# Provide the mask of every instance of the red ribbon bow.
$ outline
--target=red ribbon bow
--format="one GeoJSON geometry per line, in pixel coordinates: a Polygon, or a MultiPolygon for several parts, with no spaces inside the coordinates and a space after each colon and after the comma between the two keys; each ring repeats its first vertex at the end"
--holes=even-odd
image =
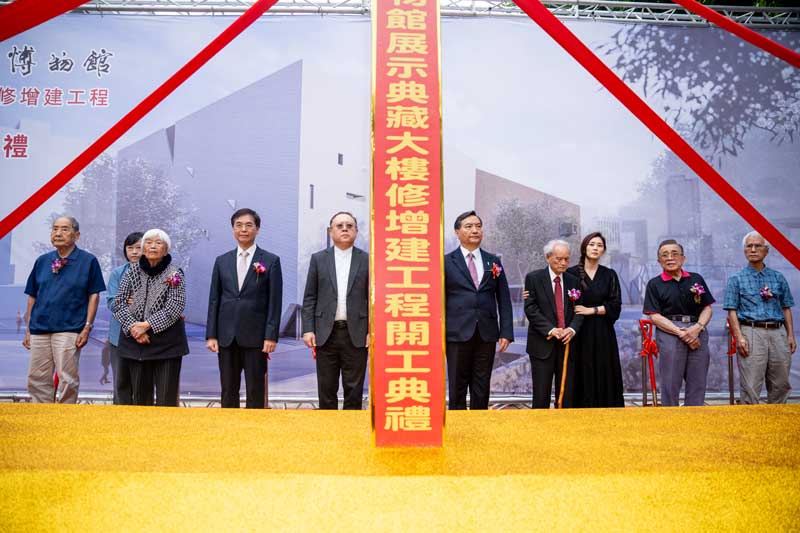
{"type": "Polygon", "coordinates": [[[651,320],[640,320],[639,323],[642,336],[642,349],[640,353],[642,357],[652,356],[657,357],[659,352],[657,344],[653,338],[653,325],[651,320]]]}

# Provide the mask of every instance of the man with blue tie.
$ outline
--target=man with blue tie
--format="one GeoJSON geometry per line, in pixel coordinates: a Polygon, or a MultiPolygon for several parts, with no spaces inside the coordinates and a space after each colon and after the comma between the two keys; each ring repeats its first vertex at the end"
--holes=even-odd
{"type": "Polygon", "coordinates": [[[245,375],[247,408],[265,408],[265,385],[268,355],[275,350],[278,338],[282,306],[282,273],[279,257],[258,247],[255,243],[260,227],[261,218],[254,210],[244,208],[236,211],[231,218],[233,235],[237,242],[237,248],[217,257],[212,272],[206,334],[208,350],[218,353],[221,387],[222,408],[238,408],[240,404],[240,385],[242,369],[245,375]]]}
{"type": "Polygon", "coordinates": [[[449,398],[449,410],[465,410],[467,389],[470,394],[470,409],[488,409],[491,375],[495,354],[495,344],[499,343],[499,351],[504,352],[513,340],[513,325],[511,300],[507,279],[499,257],[480,249],[483,236],[482,221],[473,210],[458,216],[453,227],[460,242],[460,247],[445,256],[446,338],[446,351],[449,398]]]}

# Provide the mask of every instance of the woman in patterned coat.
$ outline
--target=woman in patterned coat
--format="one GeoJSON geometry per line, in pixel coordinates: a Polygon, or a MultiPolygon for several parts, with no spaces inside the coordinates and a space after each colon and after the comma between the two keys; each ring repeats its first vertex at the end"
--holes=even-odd
{"type": "Polygon", "coordinates": [[[155,406],[177,406],[179,395],[179,382],[182,357],[189,352],[183,317],[185,305],[185,282],[182,270],[171,265],[171,257],[168,252],[171,244],[170,237],[161,229],[151,229],[145,233],[142,239],[143,254],[138,263],[132,265],[122,277],[114,306],[114,315],[120,323],[122,332],[118,349],[119,356],[129,360],[134,405],[153,405],[155,388],[155,406]]]}

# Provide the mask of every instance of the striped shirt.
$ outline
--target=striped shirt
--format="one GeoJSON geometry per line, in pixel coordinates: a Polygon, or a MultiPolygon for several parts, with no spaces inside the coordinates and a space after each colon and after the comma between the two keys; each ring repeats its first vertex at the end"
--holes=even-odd
{"type": "Polygon", "coordinates": [[[729,278],[727,285],[723,308],[727,310],[735,310],[739,319],[754,321],[784,321],[783,309],[792,307],[794,303],[789,286],[784,276],[778,271],[765,267],[760,272],[749,265],[729,278]],[[773,297],[767,299],[763,298],[760,291],[767,286],[773,297]]]}

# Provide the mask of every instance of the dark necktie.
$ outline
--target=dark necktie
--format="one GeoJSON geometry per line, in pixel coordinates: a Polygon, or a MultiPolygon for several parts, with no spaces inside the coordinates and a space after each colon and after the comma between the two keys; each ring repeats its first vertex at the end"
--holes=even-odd
{"type": "Polygon", "coordinates": [[[557,328],[565,328],[564,301],[561,285],[560,276],[559,276],[554,279],[554,296],[556,312],[557,322],[557,328]]]}

